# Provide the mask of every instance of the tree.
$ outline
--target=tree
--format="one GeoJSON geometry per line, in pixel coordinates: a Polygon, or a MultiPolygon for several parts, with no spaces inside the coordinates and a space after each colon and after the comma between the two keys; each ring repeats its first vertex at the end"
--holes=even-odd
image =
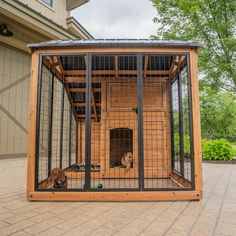
{"type": "Polygon", "coordinates": [[[232,93],[228,92],[223,92],[215,93],[215,91],[208,87],[209,88],[204,88],[201,92],[201,97],[200,101],[201,109],[201,115],[202,137],[205,139],[211,139],[224,138],[232,141],[236,140],[236,97],[232,93]]]}
{"type": "Polygon", "coordinates": [[[205,78],[205,83],[209,84],[217,90],[223,89],[224,90],[236,92],[236,0],[152,0],[153,4],[156,8],[158,13],[154,20],[158,26],[158,31],[156,35],[151,38],[166,39],[193,40],[199,41],[204,45],[199,55],[199,60],[200,70],[205,78]]]}

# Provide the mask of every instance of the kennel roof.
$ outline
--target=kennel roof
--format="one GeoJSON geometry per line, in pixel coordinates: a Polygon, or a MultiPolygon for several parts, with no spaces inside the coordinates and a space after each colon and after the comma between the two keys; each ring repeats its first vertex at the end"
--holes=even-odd
{"type": "Polygon", "coordinates": [[[85,39],[72,39],[68,40],[54,40],[45,42],[28,44],[28,47],[34,49],[32,48],[49,47],[77,47],[81,48],[86,47],[86,48],[91,47],[115,47],[113,48],[120,47],[197,47],[197,48],[202,46],[199,42],[189,41],[166,40],[142,39],[89,39],[83,40],[85,39]]]}

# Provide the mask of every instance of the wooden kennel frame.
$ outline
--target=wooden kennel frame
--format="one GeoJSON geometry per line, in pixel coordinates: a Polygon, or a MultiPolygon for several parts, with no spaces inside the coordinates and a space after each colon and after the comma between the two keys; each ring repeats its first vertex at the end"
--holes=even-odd
{"type": "Polygon", "coordinates": [[[28,162],[27,195],[29,200],[78,201],[142,201],[165,200],[198,200],[202,198],[202,182],[200,116],[197,59],[199,44],[191,42],[144,40],[76,40],[72,41],[55,41],[28,45],[32,52],[32,71],[30,91],[28,162]],[[45,183],[53,166],[64,169],[71,184],[66,190],[46,189],[45,183]],[[119,155],[125,151],[131,151],[133,156],[132,168],[128,170],[115,165],[119,160],[119,155]],[[84,171],[73,172],[72,166],[85,162],[85,167],[84,171]],[[104,188],[100,189],[91,186],[99,181],[103,183],[104,188]],[[100,169],[96,171],[91,170],[92,163],[99,163],[100,169]],[[76,152],[72,153],[72,142],[75,142],[73,148],[76,152]],[[77,135],[72,138],[72,132],[77,135]],[[54,134],[57,129],[61,130],[54,134]],[[122,145],[123,149],[119,151],[122,145]]]}

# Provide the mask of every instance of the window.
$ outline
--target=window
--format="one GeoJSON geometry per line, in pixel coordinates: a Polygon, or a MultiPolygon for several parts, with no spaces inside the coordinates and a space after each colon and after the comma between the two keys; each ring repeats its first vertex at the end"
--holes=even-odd
{"type": "Polygon", "coordinates": [[[53,0],[42,0],[42,1],[50,6],[53,6],[53,0]]]}

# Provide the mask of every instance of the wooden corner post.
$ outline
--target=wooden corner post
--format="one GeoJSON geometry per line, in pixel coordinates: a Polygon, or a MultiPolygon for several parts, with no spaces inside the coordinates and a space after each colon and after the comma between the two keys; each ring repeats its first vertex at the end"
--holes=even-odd
{"type": "Polygon", "coordinates": [[[38,86],[39,58],[39,54],[37,53],[33,53],[32,56],[32,64],[31,69],[32,67],[31,74],[29,92],[30,96],[29,103],[29,116],[28,131],[29,129],[28,138],[28,156],[27,154],[28,160],[27,181],[27,196],[30,201],[30,192],[34,192],[35,186],[35,169],[36,147],[36,131],[37,109],[37,102],[38,86]]]}
{"type": "Polygon", "coordinates": [[[193,133],[193,142],[194,164],[194,173],[195,191],[199,193],[199,197],[202,199],[203,195],[203,191],[202,172],[202,156],[201,139],[201,135],[200,114],[200,110],[199,93],[198,72],[197,54],[197,50],[193,49],[190,54],[190,77],[191,83],[192,105],[192,121],[193,129],[192,127],[193,133]]]}

